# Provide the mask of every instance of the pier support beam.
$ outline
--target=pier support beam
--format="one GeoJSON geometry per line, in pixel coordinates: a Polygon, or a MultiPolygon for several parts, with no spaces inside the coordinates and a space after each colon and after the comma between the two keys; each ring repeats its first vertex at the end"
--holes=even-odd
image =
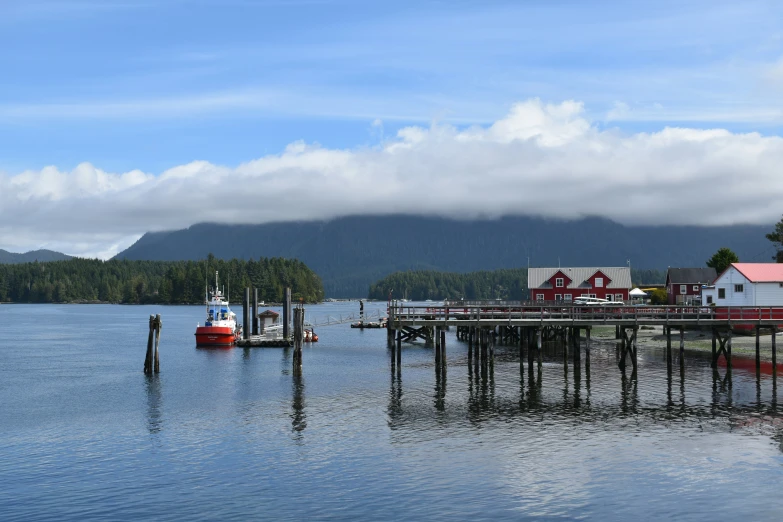
{"type": "Polygon", "coordinates": [[[621,370],[625,371],[626,367],[626,356],[630,354],[633,371],[636,372],[637,368],[637,341],[638,327],[635,326],[629,330],[633,333],[629,339],[628,332],[629,328],[621,327],[622,340],[621,355],[619,366],[621,370]]]}
{"type": "Polygon", "coordinates": [[[717,341],[719,345],[717,351],[713,351],[712,367],[717,369],[717,363],[721,354],[723,354],[728,369],[730,370],[732,366],[731,361],[731,337],[732,333],[730,327],[724,336],[721,336],[721,332],[715,327],[713,330],[713,342],[717,341]]]}

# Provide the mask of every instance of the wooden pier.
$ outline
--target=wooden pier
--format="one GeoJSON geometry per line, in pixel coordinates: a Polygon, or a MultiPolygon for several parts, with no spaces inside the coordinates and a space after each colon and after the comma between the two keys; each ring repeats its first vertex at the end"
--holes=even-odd
{"type": "MultiPolygon", "coordinates": [[[[468,342],[468,358],[475,357],[480,361],[493,357],[493,345],[498,337],[504,342],[518,343],[521,357],[526,352],[531,367],[537,359],[538,368],[542,365],[541,350],[543,342],[562,339],[572,350],[575,365],[581,364],[581,338],[585,338],[585,362],[589,365],[591,337],[591,328],[599,326],[614,326],[619,352],[619,368],[624,371],[629,362],[635,374],[637,368],[637,334],[640,327],[661,327],[667,339],[666,358],[670,370],[672,362],[672,330],[679,332],[679,348],[681,359],[684,352],[684,333],[686,329],[709,329],[712,334],[712,367],[717,369],[719,358],[723,355],[729,372],[731,368],[731,341],[734,330],[743,330],[756,335],[756,368],[760,366],[760,335],[763,330],[771,332],[773,372],[776,368],[776,334],[783,321],[783,307],[721,307],[665,306],[590,306],[567,304],[538,306],[534,303],[484,302],[447,302],[442,305],[421,305],[413,306],[394,301],[389,304],[387,339],[392,351],[393,364],[401,365],[401,342],[411,342],[419,339],[436,347],[436,363],[445,357],[445,330],[455,327],[458,338],[468,342]]],[[[563,364],[569,364],[566,356],[563,364]]]]}

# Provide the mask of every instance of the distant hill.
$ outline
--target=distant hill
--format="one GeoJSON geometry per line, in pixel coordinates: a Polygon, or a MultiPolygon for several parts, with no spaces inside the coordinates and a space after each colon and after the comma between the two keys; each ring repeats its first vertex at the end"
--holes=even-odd
{"type": "Polygon", "coordinates": [[[73,257],[61,253],[45,249],[32,251],[25,253],[12,253],[2,249],[0,249],[0,264],[15,264],[31,262],[43,262],[67,260],[73,257]]]}
{"type": "Polygon", "coordinates": [[[774,252],[765,236],[773,226],[696,227],[692,226],[624,226],[605,219],[589,218],[576,221],[562,221],[525,217],[508,217],[496,220],[459,221],[445,218],[408,216],[355,216],[326,221],[292,222],[251,225],[198,224],[182,230],[146,234],[117,257],[138,260],[201,260],[210,253],[220,258],[286,257],[300,259],[321,277],[327,297],[362,297],[367,295],[370,284],[393,272],[408,270],[430,270],[460,272],[527,267],[529,258],[530,266],[625,266],[629,258],[633,267],[664,270],[668,267],[700,267],[721,246],[733,249],[742,261],[770,261],[774,252]]]}

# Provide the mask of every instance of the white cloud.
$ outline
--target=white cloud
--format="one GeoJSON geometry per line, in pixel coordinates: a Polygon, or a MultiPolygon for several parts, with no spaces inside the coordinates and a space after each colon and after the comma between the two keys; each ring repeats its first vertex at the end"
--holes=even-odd
{"type": "Polygon", "coordinates": [[[197,222],[256,223],[284,220],[319,219],[359,213],[420,213],[462,217],[522,214],[567,218],[598,214],[624,223],[690,224],[772,223],[780,218],[783,198],[783,138],[734,133],[721,129],[665,128],[655,133],[626,134],[616,129],[601,130],[585,117],[582,104],[572,101],[549,105],[535,99],[514,105],[507,116],[486,127],[460,129],[447,125],[405,128],[376,148],[330,149],[297,141],[282,151],[232,168],[198,160],[155,175],[135,171],[119,174],[105,172],[85,162],[69,172],[52,167],[0,176],[0,247],[18,250],[42,247],[106,256],[122,248],[145,231],[183,228],[197,222]]]}

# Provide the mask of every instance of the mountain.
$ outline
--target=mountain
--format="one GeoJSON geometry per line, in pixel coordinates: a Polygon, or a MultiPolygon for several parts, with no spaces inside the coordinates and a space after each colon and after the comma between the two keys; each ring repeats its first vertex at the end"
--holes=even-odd
{"type": "Polygon", "coordinates": [[[20,254],[18,253],[12,253],[2,249],[0,249],[0,264],[16,264],[39,261],[40,262],[67,260],[73,257],[57,252],[43,249],[20,254]]]}
{"type": "Polygon", "coordinates": [[[587,218],[575,221],[550,220],[528,217],[507,217],[495,220],[460,221],[447,218],[393,215],[389,216],[354,216],[325,221],[272,223],[260,225],[198,224],[182,230],[146,234],[116,257],[137,260],[201,260],[211,253],[222,259],[269,257],[299,258],[322,278],[326,295],[330,297],[366,297],[370,284],[393,272],[401,270],[429,270],[465,272],[534,266],[625,266],[629,259],[633,267],[665,270],[668,266],[683,267],[701,267],[722,246],[735,250],[741,261],[770,261],[774,252],[765,236],[773,226],[745,225],[718,227],[675,226],[624,226],[602,218],[587,218]]]}

